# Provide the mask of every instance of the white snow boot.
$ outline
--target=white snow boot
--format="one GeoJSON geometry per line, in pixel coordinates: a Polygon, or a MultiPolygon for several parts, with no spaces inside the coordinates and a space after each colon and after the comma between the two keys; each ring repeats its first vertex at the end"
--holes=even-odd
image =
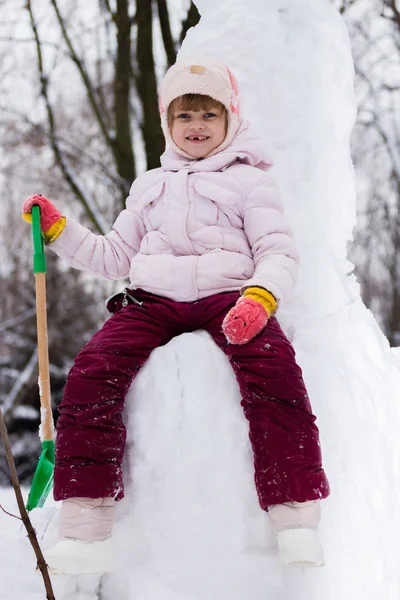
{"type": "Polygon", "coordinates": [[[45,554],[45,558],[51,574],[58,575],[102,574],[114,571],[114,552],[112,538],[103,541],[89,542],[65,538],[58,541],[56,545],[45,554]]]}
{"type": "Polygon", "coordinates": [[[324,565],[324,560],[322,547],[320,542],[317,530],[320,519],[320,506],[319,501],[311,501],[302,503],[294,502],[276,505],[269,507],[269,513],[272,524],[277,534],[279,556],[284,566],[295,567],[315,567],[324,565]]]}
{"type": "Polygon", "coordinates": [[[59,525],[59,532],[60,538],[56,545],[45,553],[45,558],[49,567],[50,573],[67,575],[90,574],[99,574],[112,572],[114,568],[114,552],[111,534],[115,513],[115,500],[111,498],[71,498],[63,501],[59,525]]]}

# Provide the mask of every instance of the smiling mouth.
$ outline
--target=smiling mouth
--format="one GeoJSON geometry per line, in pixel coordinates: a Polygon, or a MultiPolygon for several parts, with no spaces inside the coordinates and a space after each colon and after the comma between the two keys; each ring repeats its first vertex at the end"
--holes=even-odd
{"type": "Polygon", "coordinates": [[[186,139],[192,142],[203,142],[208,140],[209,138],[209,136],[188,136],[186,139]]]}

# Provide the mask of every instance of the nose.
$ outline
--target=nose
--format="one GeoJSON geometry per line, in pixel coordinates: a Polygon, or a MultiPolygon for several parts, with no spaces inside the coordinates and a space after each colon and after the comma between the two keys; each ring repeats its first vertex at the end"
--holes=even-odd
{"type": "Polygon", "coordinates": [[[200,123],[191,123],[190,125],[190,129],[194,131],[199,131],[204,129],[204,124],[200,123]]]}

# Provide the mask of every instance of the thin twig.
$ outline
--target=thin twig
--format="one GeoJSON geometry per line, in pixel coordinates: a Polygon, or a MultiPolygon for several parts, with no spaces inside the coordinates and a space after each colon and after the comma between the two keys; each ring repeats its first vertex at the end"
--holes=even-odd
{"type": "Polygon", "coordinates": [[[113,183],[119,186],[123,184],[121,177],[116,173],[111,173],[107,166],[103,163],[86,149],[81,147],[79,143],[59,133],[53,133],[47,130],[41,123],[34,121],[22,112],[17,110],[13,107],[0,104],[0,112],[8,113],[18,117],[18,120],[25,123],[39,132],[49,141],[51,145],[54,143],[64,147],[64,151],[66,155],[74,157],[78,154],[80,162],[86,166],[95,167],[99,172],[103,174],[113,183]]]}
{"type": "Polygon", "coordinates": [[[80,73],[88,94],[89,101],[108,146],[114,153],[114,143],[110,135],[109,129],[106,124],[96,99],[94,89],[88,73],[82,59],[78,55],[69,35],[63,18],[56,0],[50,0],[53,7],[62,32],[63,37],[70,53],[71,58],[76,65],[80,73]]]}
{"type": "Polygon", "coordinates": [[[115,24],[116,22],[116,14],[112,9],[109,0],[103,0],[104,4],[104,5],[108,11],[115,24]]]}
{"type": "Polygon", "coordinates": [[[26,7],[29,13],[31,26],[35,37],[38,63],[41,87],[41,94],[45,102],[51,137],[51,145],[57,161],[65,178],[87,212],[88,215],[99,232],[104,234],[105,230],[100,221],[97,214],[91,209],[91,203],[82,190],[71,171],[56,140],[56,128],[53,108],[50,102],[48,91],[48,78],[45,74],[42,53],[42,48],[37,26],[32,10],[31,1],[27,0],[26,7]]]}
{"type": "Polygon", "coordinates": [[[22,518],[18,516],[11,513],[4,509],[4,508],[0,503],[0,510],[1,510],[6,514],[9,516],[21,521],[22,521],[22,518]]]}
{"type": "Polygon", "coordinates": [[[41,572],[43,578],[46,591],[46,596],[47,600],[56,600],[54,594],[46,562],[37,539],[36,532],[31,522],[25,506],[16,469],[11,447],[9,440],[6,426],[4,420],[2,411],[0,409],[0,433],[5,450],[7,463],[9,468],[11,480],[22,520],[28,535],[29,540],[36,555],[38,568],[41,572]]]}
{"type": "Polygon", "coordinates": [[[36,312],[36,307],[32,307],[16,316],[5,321],[0,325],[0,333],[4,333],[8,329],[10,329],[24,322],[34,316],[36,312]]]}

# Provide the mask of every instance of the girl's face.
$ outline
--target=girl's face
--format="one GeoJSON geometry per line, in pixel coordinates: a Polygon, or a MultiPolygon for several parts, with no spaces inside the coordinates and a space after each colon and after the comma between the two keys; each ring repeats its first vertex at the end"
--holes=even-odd
{"type": "Polygon", "coordinates": [[[215,106],[207,110],[183,110],[178,108],[173,110],[171,128],[171,135],[174,141],[177,146],[195,159],[204,158],[224,141],[226,134],[226,116],[223,107],[215,106]]]}

